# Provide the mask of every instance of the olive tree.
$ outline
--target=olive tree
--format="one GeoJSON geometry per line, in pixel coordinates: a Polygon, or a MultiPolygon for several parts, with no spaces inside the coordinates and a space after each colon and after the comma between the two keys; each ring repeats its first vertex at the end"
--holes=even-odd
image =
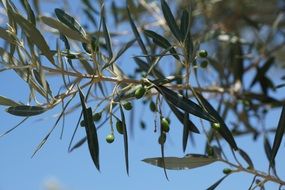
{"type": "Polygon", "coordinates": [[[1,59],[0,72],[11,72],[11,76],[20,78],[28,85],[29,97],[26,104],[0,95],[0,104],[6,107],[7,113],[24,118],[21,122],[0,136],[7,135],[30,118],[41,117],[41,114],[61,106],[55,123],[36,148],[34,155],[43,147],[58,124],[69,113],[80,110],[68,150],[72,151],[87,142],[91,158],[96,168],[100,171],[100,144],[97,135],[102,127],[110,128],[110,132],[106,137],[107,143],[113,143],[116,136],[123,135],[126,171],[129,172],[128,132],[135,126],[145,127],[144,118],[133,126],[128,126],[126,120],[131,119],[137,106],[144,106],[153,114],[154,126],[153,134],[158,136],[157,142],[161,148],[160,157],[142,159],[146,163],[163,168],[167,179],[167,170],[182,170],[200,167],[216,162],[223,162],[229,166],[222,172],[226,175],[207,189],[214,189],[228,176],[237,172],[252,173],[253,180],[248,189],[263,188],[268,181],[279,184],[280,188],[285,185],[285,181],[278,177],[275,165],[275,158],[281,143],[285,127],[285,118],[284,95],[279,94],[284,86],[284,76],[269,76],[268,72],[275,69],[284,70],[284,2],[276,0],[234,0],[230,1],[216,0],[201,0],[158,1],[144,0],[120,2],[116,1],[97,1],[81,0],[82,8],[79,15],[72,15],[68,9],[57,8],[52,12],[45,13],[41,8],[41,1],[33,1],[21,0],[17,7],[11,0],[2,0],[2,7],[5,11],[5,17],[0,30],[1,45],[0,49],[1,59]],[[184,158],[164,156],[164,147],[172,130],[182,130],[181,140],[183,153],[190,146],[189,139],[197,135],[204,136],[205,144],[202,154],[187,154],[184,158]],[[268,161],[268,171],[260,171],[254,167],[254,161],[239,145],[239,138],[245,135],[252,135],[254,144],[257,138],[262,138],[264,143],[260,145],[265,150],[268,161]],[[256,127],[256,123],[262,123],[263,119],[275,108],[281,114],[274,117],[279,121],[277,126],[270,128],[268,126],[256,127]],[[80,126],[86,130],[86,136],[78,141],[73,138],[80,126]],[[122,56],[134,65],[119,63],[122,56]],[[180,123],[182,128],[171,127],[173,122],[180,123]],[[221,146],[221,141],[225,141],[229,147],[221,146]],[[232,154],[234,159],[228,159],[227,154],[232,154]],[[134,56],[128,55],[130,51],[135,52],[134,56]],[[129,110],[133,114],[126,114],[129,110]]]}

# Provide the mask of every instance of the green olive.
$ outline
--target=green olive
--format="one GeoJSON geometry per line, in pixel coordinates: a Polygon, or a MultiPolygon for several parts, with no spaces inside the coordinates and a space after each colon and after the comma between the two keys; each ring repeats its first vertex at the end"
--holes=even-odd
{"type": "Polygon", "coordinates": [[[131,102],[127,102],[123,104],[124,109],[127,110],[131,110],[133,107],[131,102]]]}
{"type": "Polygon", "coordinates": [[[106,142],[111,144],[112,143],[114,142],[115,138],[114,134],[112,133],[106,136],[106,142]]]}
{"type": "Polygon", "coordinates": [[[205,50],[200,50],[198,53],[201,58],[206,58],[208,56],[208,52],[205,50]]]}
{"type": "Polygon", "coordinates": [[[140,87],[137,89],[136,88],[135,95],[136,99],[139,99],[143,97],[146,91],[144,87],[142,86],[140,87]]]}
{"type": "Polygon", "coordinates": [[[223,171],[224,174],[229,174],[233,171],[229,168],[224,168],[223,171]]]}
{"type": "Polygon", "coordinates": [[[118,133],[123,134],[123,125],[122,121],[118,120],[117,120],[116,124],[116,128],[118,132],[118,133]]]}
{"type": "Polygon", "coordinates": [[[169,117],[164,118],[167,120],[170,125],[171,121],[169,117]]]}
{"type": "Polygon", "coordinates": [[[99,121],[101,119],[102,113],[100,112],[98,112],[94,114],[93,117],[94,122],[95,121],[99,121]]]}
{"type": "Polygon", "coordinates": [[[220,123],[212,123],[212,125],[211,125],[213,129],[218,130],[219,130],[221,126],[220,127],[220,123]]]}
{"type": "Polygon", "coordinates": [[[208,64],[208,62],[209,61],[205,60],[203,61],[202,61],[200,65],[202,69],[203,68],[207,68],[208,64]]]}
{"type": "Polygon", "coordinates": [[[81,128],[82,127],[85,127],[86,123],[85,125],[85,120],[82,120],[80,123],[81,128]]]}
{"type": "Polygon", "coordinates": [[[165,133],[169,132],[170,128],[169,127],[169,123],[167,119],[166,118],[162,118],[161,121],[161,127],[162,131],[167,132],[165,133]]]}
{"type": "Polygon", "coordinates": [[[149,105],[149,107],[152,112],[156,112],[157,110],[157,109],[155,104],[152,100],[149,105]]]}
{"type": "Polygon", "coordinates": [[[162,145],[165,143],[166,139],[166,135],[167,134],[163,133],[159,136],[158,141],[158,143],[162,145]]]}

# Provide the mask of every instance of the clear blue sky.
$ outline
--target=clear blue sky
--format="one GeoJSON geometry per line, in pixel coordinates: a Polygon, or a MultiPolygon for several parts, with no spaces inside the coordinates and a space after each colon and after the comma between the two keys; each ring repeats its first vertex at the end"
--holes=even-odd
{"type": "MultiPolygon", "coordinates": [[[[153,117],[146,109],[144,112],[142,107],[139,104],[136,108],[136,121],[139,121],[138,117],[143,113],[143,117],[147,125],[147,129],[143,131],[139,129],[139,122],[135,122],[135,136],[129,139],[130,171],[130,176],[126,175],[124,162],[123,143],[122,136],[116,135],[115,143],[110,145],[105,142],[105,137],[109,132],[108,125],[98,131],[101,151],[100,159],[101,167],[101,172],[99,173],[94,166],[89,154],[88,149],[86,144],[72,153],[68,153],[67,149],[71,135],[76,124],[79,112],[67,116],[66,121],[65,132],[62,140],[59,139],[61,129],[60,125],[55,130],[44,147],[35,157],[31,159],[32,154],[38,144],[55,122],[56,118],[51,116],[57,113],[58,109],[50,111],[38,117],[31,118],[12,133],[0,139],[0,190],[17,190],[21,189],[38,190],[42,190],[47,189],[47,184],[55,183],[65,190],[121,189],[128,190],[143,190],[147,189],[168,190],[178,189],[181,190],[198,190],[206,188],[223,176],[222,170],[227,165],[220,163],[216,163],[197,169],[181,171],[169,171],[170,182],[166,180],[162,169],[143,163],[141,160],[148,157],[155,157],[160,156],[160,147],[157,143],[157,139],[158,135],[153,133],[153,117]],[[41,121],[36,120],[40,118],[45,118],[41,121]]],[[[0,95],[11,97],[15,100],[20,101],[27,102],[28,96],[28,86],[21,81],[17,75],[12,72],[7,71],[0,73],[0,95]]],[[[258,169],[267,171],[268,164],[263,149],[262,138],[259,138],[254,144],[250,135],[242,138],[237,138],[238,145],[243,149],[247,151],[254,161],[258,169]]],[[[180,123],[173,118],[171,126],[170,139],[166,144],[166,156],[176,156],[180,157],[184,156],[181,143],[182,127],[180,123]]],[[[248,188],[254,176],[243,173],[239,173],[231,176],[222,183],[217,189],[222,190],[239,190],[248,188]]],[[[21,118],[12,116],[5,112],[5,107],[0,107],[0,134],[19,122],[21,118]]],[[[195,135],[195,147],[192,143],[188,146],[187,153],[203,153],[204,147],[204,142],[203,135],[195,135]]],[[[280,113],[280,110],[273,112],[266,122],[268,126],[273,127],[277,125],[280,113]]],[[[284,144],[282,144],[277,157],[277,168],[285,168],[285,164],[280,162],[284,153],[284,144]]],[[[57,7],[63,8],[61,4],[57,4],[45,3],[43,10],[52,14],[54,8],[57,7]]],[[[84,129],[80,128],[75,139],[79,139],[84,136],[84,129]]],[[[270,184],[267,189],[277,189],[278,185],[270,184]]],[[[281,178],[285,178],[285,173],[280,169],[279,174],[281,178]]],[[[72,9],[75,14],[75,8],[78,4],[77,0],[72,9]]],[[[124,56],[123,60],[133,62],[124,56]]],[[[228,146],[223,140],[222,146],[228,146]]]]}

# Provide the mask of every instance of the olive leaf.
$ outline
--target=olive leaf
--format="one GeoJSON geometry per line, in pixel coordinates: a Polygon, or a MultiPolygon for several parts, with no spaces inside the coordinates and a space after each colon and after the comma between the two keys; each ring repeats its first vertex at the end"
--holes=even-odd
{"type": "Polygon", "coordinates": [[[16,125],[5,132],[1,134],[0,133],[0,138],[8,134],[24,123],[29,117],[26,117],[22,120],[16,125]]]}
{"type": "MultiPolygon", "coordinates": [[[[177,157],[164,157],[164,164],[166,169],[173,170],[183,170],[196,168],[205,166],[213,163],[217,161],[218,161],[218,159],[213,157],[205,156],[207,155],[193,154],[189,154],[184,157],[181,158],[177,157]]],[[[163,161],[161,157],[156,157],[152,158],[147,158],[142,160],[142,161],[155,166],[163,168],[163,161]]]]}
{"type": "Polygon", "coordinates": [[[100,171],[99,156],[99,144],[97,135],[97,131],[95,125],[93,121],[92,114],[92,110],[89,106],[89,108],[86,107],[85,98],[80,88],[78,88],[79,90],[80,99],[82,107],[83,113],[83,117],[86,125],[85,126],[86,133],[89,151],[92,159],[97,169],[100,171]]]}
{"type": "Polygon", "coordinates": [[[47,112],[47,108],[42,107],[38,106],[31,106],[23,105],[19,105],[17,106],[12,106],[6,109],[6,113],[7,112],[13,115],[18,116],[25,117],[39,115],[45,112],[46,110],[47,112]]]}
{"type": "Polygon", "coordinates": [[[173,105],[183,110],[200,118],[207,120],[211,122],[215,122],[216,120],[212,118],[213,117],[206,112],[197,104],[189,99],[186,98],[180,94],[178,94],[175,92],[163,86],[158,86],[158,85],[154,87],[165,97],[165,99],[173,105]]]}
{"type": "Polygon", "coordinates": [[[152,38],[153,42],[157,45],[165,49],[169,49],[169,52],[173,54],[172,55],[175,59],[180,60],[180,59],[177,52],[176,51],[174,47],[172,47],[172,46],[168,40],[162,36],[153,31],[149,30],[144,30],[144,34],[149,37],[152,38]]]}
{"type": "MultiPolygon", "coordinates": [[[[188,112],[184,112],[184,114],[178,109],[168,101],[167,102],[170,108],[181,123],[184,125],[184,129],[189,132],[189,130],[196,133],[200,133],[198,129],[194,124],[194,123],[189,120],[188,114],[189,114],[188,112]],[[185,116],[186,115],[188,116],[185,116]]],[[[186,145],[183,145],[184,146],[186,147],[186,145]]],[[[184,144],[186,142],[182,143],[184,144]]]]}
{"type": "MultiPolygon", "coordinates": [[[[127,8],[128,16],[131,26],[132,30],[139,45],[142,51],[145,55],[148,55],[148,52],[144,44],[139,32],[138,31],[138,30],[134,22],[130,13],[130,11],[128,7],[127,8]]],[[[151,61],[150,57],[147,56],[146,58],[149,64],[151,61]]]]}
{"type": "Polygon", "coordinates": [[[122,121],[123,129],[124,142],[125,156],[125,161],[127,174],[129,175],[129,163],[128,148],[128,135],[126,126],[126,122],[124,112],[121,104],[119,104],[120,112],[122,121]]]}
{"type": "Polygon", "coordinates": [[[10,43],[11,44],[12,44],[16,45],[17,43],[14,38],[10,36],[10,35],[4,28],[0,27],[0,38],[1,38],[10,43]]]}
{"type": "Polygon", "coordinates": [[[172,33],[177,39],[177,40],[181,41],[183,40],[182,35],[173,15],[170,8],[169,7],[165,0],[161,0],[161,5],[163,14],[167,24],[170,29],[172,33]]]}
{"type": "Polygon", "coordinates": [[[30,5],[27,0],[21,0],[21,2],[27,13],[29,21],[34,25],[36,25],[36,20],[35,15],[30,5]]]}
{"type": "Polygon", "coordinates": [[[221,116],[219,114],[212,106],[200,93],[196,92],[197,95],[199,99],[205,107],[210,115],[215,118],[216,122],[217,122],[221,125],[220,126],[218,129],[218,131],[221,135],[229,144],[234,150],[238,150],[237,144],[236,143],[232,134],[225,123],[221,116]]]}
{"type": "Polygon", "coordinates": [[[110,59],[114,58],[113,57],[113,53],[111,40],[108,28],[107,29],[106,19],[104,15],[100,16],[102,17],[103,31],[106,44],[107,50],[108,50],[109,58],[110,59]]]}
{"type": "Polygon", "coordinates": [[[285,128],[285,107],[283,104],[283,106],[280,118],[278,124],[278,126],[276,130],[273,144],[272,149],[270,155],[270,168],[273,164],[276,156],[282,140],[284,134],[285,128]]]}
{"type": "Polygon", "coordinates": [[[205,190],[212,190],[216,189],[217,186],[228,176],[230,175],[226,175],[224,176],[212,185],[208,188],[205,190]]]}
{"type": "Polygon", "coordinates": [[[20,104],[10,99],[3,96],[0,96],[0,105],[7,106],[16,107],[14,106],[19,106],[20,104]]]}
{"type": "Polygon", "coordinates": [[[42,22],[51,27],[52,28],[56,29],[62,34],[71,39],[79,41],[86,43],[89,41],[83,36],[79,33],[78,32],[71,29],[64,24],[55,19],[54,19],[50,17],[45,16],[41,16],[40,18],[42,22]]]}
{"type": "Polygon", "coordinates": [[[58,8],[56,8],[55,11],[55,13],[58,19],[63,23],[73,30],[77,32],[83,36],[85,38],[87,35],[84,29],[79,23],[78,21],[68,14],[63,10],[58,8]]]}
{"type": "Polygon", "coordinates": [[[190,32],[189,25],[190,25],[189,23],[190,19],[189,16],[189,12],[187,10],[183,10],[180,21],[181,21],[180,26],[180,30],[184,39],[186,39],[188,35],[188,32],[190,32]]]}
{"type": "Polygon", "coordinates": [[[48,60],[52,63],[54,63],[53,54],[52,54],[46,41],[38,29],[29,21],[24,18],[24,17],[17,13],[14,13],[13,16],[14,20],[18,23],[17,24],[21,26],[26,35],[32,43],[33,43],[41,50],[42,54],[46,56],[48,60]]]}
{"type": "Polygon", "coordinates": [[[254,168],[254,165],[251,159],[247,153],[240,148],[239,149],[238,151],[242,158],[247,162],[248,166],[252,169],[254,168]]]}

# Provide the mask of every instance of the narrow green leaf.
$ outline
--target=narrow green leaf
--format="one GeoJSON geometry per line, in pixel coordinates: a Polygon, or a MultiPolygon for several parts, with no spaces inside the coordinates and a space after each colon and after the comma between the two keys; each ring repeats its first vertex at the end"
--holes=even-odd
{"type": "Polygon", "coordinates": [[[192,39],[190,31],[187,35],[185,40],[184,43],[186,51],[186,58],[189,60],[194,60],[194,59],[196,55],[195,54],[197,48],[198,50],[198,46],[194,46],[193,40],[192,39]]]}
{"type": "Polygon", "coordinates": [[[35,15],[28,1],[26,0],[21,0],[21,2],[24,7],[26,11],[28,16],[28,20],[35,26],[36,24],[36,20],[35,15]]]}
{"type": "Polygon", "coordinates": [[[236,143],[232,134],[225,123],[221,116],[219,114],[212,106],[200,93],[196,92],[196,95],[197,93],[199,99],[205,107],[209,114],[211,114],[220,125],[220,129],[219,127],[218,131],[221,135],[229,144],[234,150],[238,150],[237,144],[236,143]]]}
{"type": "Polygon", "coordinates": [[[47,109],[43,107],[37,106],[17,105],[19,106],[13,106],[6,109],[6,113],[7,112],[11,114],[16,116],[20,116],[25,117],[38,115],[43,113],[48,110],[47,109]]]}
{"type": "Polygon", "coordinates": [[[123,45],[122,47],[115,56],[113,56],[109,63],[107,63],[102,67],[102,71],[103,70],[108,67],[110,66],[115,62],[116,62],[119,57],[121,57],[121,55],[133,45],[136,40],[134,39],[130,41],[123,45]]]}
{"type": "Polygon", "coordinates": [[[189,25],[189,12],[187,10],[183,10],[182,15],[180,21],[181,22],[180,25],[180,30],[182,34],[184,40],[185,38],[186,40],[188,33],[186,33],[191,31],[188,29],[189,25]]]}
{"type": "Polygon", "coordinates": [[[80,62],[82,65],[82,66],[88,74],[93,75],[91,74],[95,74],[95,71],[90,64],[84,57],[85,56],[79,55],[78,57],[80,62]]]}
{"type": "Polygon", "coordinates": [[[97,169],[100,171],[99,156],[99,144],[97,135],[97,131],[95,125],[93,121],[92,113],[92,109],[90,107],[88,108],[86,107],[85,98],[82,92],[79,87],[79,93],[82,107],[84,120],[86,125],[85,126],[86,133],[89,150],[91,157],[97,169]]]}
{"type": "Polygon", "coordinates": [[[16,107],[14,106],[19,106],[20,104],[10,99],[3,96],[0,96],[0,105],[7,106],[16,107]]]}
{"type": "Polygon", "coordinates": [[[149,30],[144,30],[144,34],[149,37],[152,38],[153,42],[157,45],[165,49],[171,49],[168,51],[170,51],[175,59],[180,60],[180,59],[174,47],[172,47],[172,46],[168,40],[162,36],[153,31],[149,30]]]}
{"type": "Polygon", "coordinates": [[[16,125],[2,134],[0,134],[0,138],[8,134],[14,130],[19,126],[25,122],[29,117],[27,117],[25,118],[16,125]]]}
{"type": "Polygon", "coordinates": [[[75,69],[74,65],[73,67],[72,59],[76,59],[77,57],[76,53],[74,53],[70,52],[70,45],[68,40],[66,36],[62,34],[60,34],[60,40],[63,41],[66,50],[63,52],[62,50],[60,54],[64,55],[67,59],[67,61],[69,65],[72,69],[73,71],[78,72],[77,69],[75,69]]]}
{"type": "MultiPolygon", "coordinates": [[[[25,70],[15,68],[14,71],[25,81],[34,89],[40,94],[44,97],[46,97],[46,93],[44,89],[39,85],[37,83],[33,78],[28,78],[30,77],[27,71],[25,70]]],[[[7,52],[2,48],[0,46],[0,54],[2,58],[2,60],[6,63],[4,64],[11,65],[15,65],[20,67],[24,65],[11,54],[7,52]]]]}
{"type": "Polygon", "coordinates": [[[106,22],[105,16],[102,16],[102,20],[103,28],[104,36],[106,44],[107,50],[108,50],[109,58],[110,59],[114,58],[113,57],[113,53],[111,40],[109,32],[107,27],[106,22]]]}
{"type": "Polygon", "coordinates": [[[273,164],[276,156],[282,140],[284,134],[285,126],[285,106],[283,105],[281,114],[278,124],[278,126],[276,130],[273,144],[272,149],[270,156],[270,168],[273,164]]]}
{"type": "MultiPolygon", "coordinates": [[[[169,180],[166,169],[167,169],[166,166],[165,159],[164,146],[164,142],[161,143],[159,142],[161,149],[161,157],[160,159],[161,165],[163,169],[166,179],[169,181],[169,180]]],[[[163,134],[163,132],[164,131],[160,130],[160,137],[158,138],[161,138],[163,134]]],[[[166,139],[166,134],[165,137],[166,139]]]]}
{"type": "Polygon", "coordinates": [[[132,40],[131,40],[122,46],[122,47],[118,52],[113,58],[110,62],[111,63],[115,62],[122,54],[132,46],[135,41],[135,39],[134,39],[132,40]]]}
{"type": "Polygon", "coordinates": [[[263,81],[260,79],[264,78],[264,77],[266,73],[271,67],[274,63],[275,62],[275,58],[273,57],[269,57],[261,68],[258,68],[257,66],[257,73],[255,77],[253,79],[250,85],[250,87],[253,87],[258,81],[261,82],[263,81]]]}
{"type": "Polygon", "coordinates": [[[207,120],[211,122],[215,122],[215,120],[206,112],[197,104],[189,99],[188,99],[181,95],[163,86],[155,86],[156,89],[171,103],[175,106],[183,110],[200,118],[207,120]]]}
{"type": "MultiPolygon", "coordinates": [[[[137,57],[134,57],[134,59],[136,63],[139,67],[142,70],[146,72],[148,72],[151,66],[151,65],[147,63],[141,59],[137,57]]],[[[165,78],[165,77],[160,71],[155,68],[152,69],[150,74],[152,74],[152,75],[157,77],[158,78],[165,78]]]]}
{"type": "Polygon", "coordinates": [[[76,94],[73,94],[72,96],[65,105],[57,119],[55,123],[51,129],[42,140],[37,147],[32,155],[32,157],[34,157],[36,153],[40,150],[47,141],[49,137],[54,130],[58,124],[60,120],[63,116],[65,114],[65,110],[66,110],[68,106],[74,98],[76,94]]]}
{"type": "Polygon", "coordinates": [[[80,34],[85,38],[86,37],[86,33],[84,29],[79,23],[78,21],[68,14],[63,10],[58,8],[56,8],[55,11],[55,13],[57,17],[60,21],[66,25],[71,29],[78,32],[80,34]]]}
{"type": "Polygon", "coordinates": [[[88,43],[88,40],[83,36],[76,31],[73,30],[68,27],[64,24],[55,19],[49,17],[43,16],[42,16],[39,18],[43,21],[42,22],[51,27],[56,29],[62,34],[71,39],[86,43],[88,43]]]}
{"type": "Polygon", "coordinates": [[[168,100],[167,102],[170,108],[178,119],[184,126],[184,128],[186,127],[188,131],[190,130],[195,133],[200,133],[198,129],[194,124],[194,123],[189,120],[189,117],[187,117],[185,118],[185,113],[189,114],[190,113],[185,112],[184,114],[171,103],[168,100]]]}
{"type": "MultiPolygon", "coordinates": [[[[141,37],[135,24],[132,18],[128,7],[127,8],[128,15],[132,30],[139,45],[142,51],[145,55],[148,55],[147,49],[146,48],[141,37]]],[[[146,57],[146,58],[149,64],[150,62],[151,64],[151,60],[150,57],[146,57]]]]}
{"type": "Polygon", "coordinates": [[[161,0],[161,5],[163,14],[167,24],[170,29],[172,33],[176,38],[177,40],[181,41],[183,40],[182,35],[173,15],[170,8],[169,7],[165,0],[161,0]]]}
{"type": "Polygon", "coordinates": [[[48,92],[51,96],[52,92],[50,88],[50,86],[48,82],[49,81],[44,80],[43,82],[42,78],[40,74],[37,70],[33,69],[32,71],[37,82],[44,88],[46,87],[47,92],[48,92]],[[46,84],[43,84],[44,83],[46,84]]]}
{"type": "Polygon", "coordinates": [[[98,12],[91,3],[90,0],[82,0],[82,2],[87,8],[91,10],[96,14],[98,14],[98,12]]]}
{"type": "Polygon", "coordinates": [[[19,14],[14,12],[13,17],[19,26],[20,25],[25,33],[29,40],[33,43],[41,50],[42,54],[46,56],[48,60],[52,63],[54,63],[53,55],[50,50],[48,45],[44,38],[40,32],[31,22],[27,20],[19,14]]]}
{"type": "Polygon", "coordinates": [[[11,44],[12,44],[16,45],[17,43],[10,35],[4,28],[0,27],[0,38],[1,38],[10,43],[11,44]]]}
{"type": "MultiPolygon", "coordinates": [[[[205,155],[193,154],[189,154],[184,157],[180,158],[176,157],[166,157],[164,158],[165,164],[165,168],[171,170],[182,170],[191,169],[208,165],[217,161],[219,161],[217,159],[213,157],[209,157],[205,155]]],[[[160,157],[156,157],[154,158],[148,158],[141,161],[143,161],[149,164],[159,167],[163,168],[162,158],[160,157]]]]}
{"type": "Polygon", "coordinates": [[[84,137],[81,139],[76,143],[75,144],[73,147],[68,150],[68,152],[71,152],[80,147],[87,141],[87,137],[84,137]]]}
{"type": "MultiPolygon", "coordinates": [[[[270,162],[271,155],[272,149],[268,138],[265,134],[264,139],[264,148],[266,156],[269,162],[270,162]]],[[[274,159],[271,165],[271,167],[275,175],[277,173],[276,168],[275,161],[274,159]]]]}
{"type": "Polygon", "coordinates": [[[190,132],[190,128],[188,122],[190,121],[193,126],[196,127],[189,119],[189,114],[186,112],[184,112],[183,125],[183,129],[182,144],[183,152],[187,151],[186,150],[188,139],[190,132]]]}
{"type": "Polygon", "coordinates": [[[230,175],[226,175],[224,176],[219,180],[212,185],[208,188],[205,190],[212,190],[216,189],[217,186],[228,176],[230,175]]]}
{"type": "Polygon", "coordinates": [[[240,156],[244,158],[243,159],[247,162],[248,166],[252,169],[254,168],[254,165],[251,159],[247,153],[241,149],[239,147],[239,151],[238,149],[240,155],[242,155],[240,156]]]}
{"type": "Polygon", "coordinates": [[[83,10],[85,14],[89,20],[89,22],[90,22],[97,28],[98,25],[93,13],[87,9],[83,9],[83,10]]]}
{"type": "Polygon", "coordinates": [[[129,163],[128,148],[128,136],[127,131],[126,122],[123,109],[121,104],[119,104],[120,111],[123,127],[124,144],[125,156],[125,161],[127,174],[129,175],[129,163]]]}

